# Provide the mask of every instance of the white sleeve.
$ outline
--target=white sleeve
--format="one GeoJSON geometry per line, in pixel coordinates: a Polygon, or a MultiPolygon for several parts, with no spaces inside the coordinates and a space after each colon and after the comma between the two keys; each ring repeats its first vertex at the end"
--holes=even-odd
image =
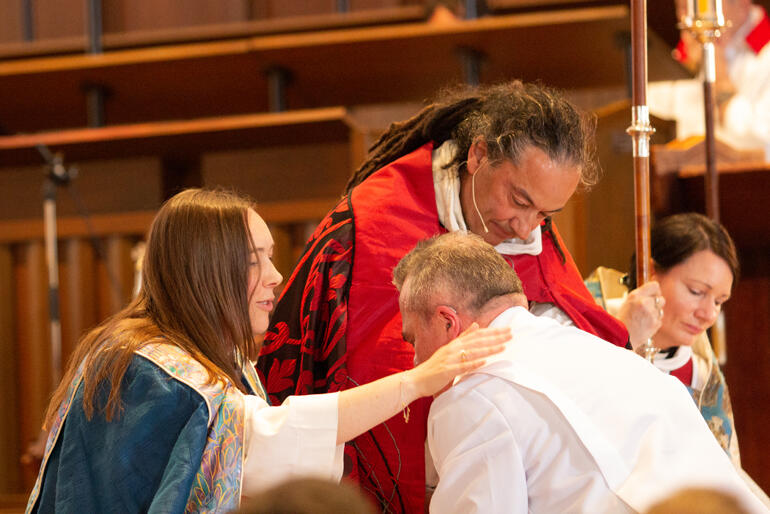
{"type": "Polygon", "coordinates": [[[725,110],[723,122],[726,132],[739,141],[736,145],[756,147],[770,145],[770,88],[765,92],[754,98],[738,93],[730,99],[725,110]]]}
{"type": "Polygon", "coordinates": [[[526,477],[519,449],[507,421],[500,411],[484,397],[471,390],[455,395],[451,389],[433,403],[429,419],[428,438],[429,449],[439,476],[439,481],[430,504],[430,512],[438,514],[453,513],[469,514],[474,513],[528,513],[528,503],[526,477]]]}
{"type": "Polygon", "coordinates": [[[331,480],[339,480],[342,473],[344,445],[336,445],[338,426],[338,393],[288,397],[281,406],[270,407],[259,396],[245,395],[245,453],[243,469],[242,496],[248,496],[290,478],[308,475],[331,480]]]}
{"type": "Polygon", "coordinates": [[[765,147],[766,157],[770,146],[770,47],[765,46],[758,55],[747,48],[733,60],[730,66],[730,79],[737,89],[736,93],[728,102],[725,110],[723,124],[727,132],[736,141],[731,143],[740,148],[749,146],[754,147],[761,146],[765,147]]]}

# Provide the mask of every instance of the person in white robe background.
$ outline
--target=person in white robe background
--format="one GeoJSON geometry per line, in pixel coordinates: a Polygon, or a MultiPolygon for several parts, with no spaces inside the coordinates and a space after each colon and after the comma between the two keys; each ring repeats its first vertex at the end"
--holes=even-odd
{"type": "Polygon", "coordinates": [[[748,512],[767,512],[758,499],[750,492],[711,433],[684,386],[675,378],[665,375],[633,352],[610,344],[583,331],[529,313],[518,276],[492,248],[474,235],[450,233],[422,242],[400,262],[394,271],[394,283],[399,290],[404,338],[415,346],[417,364],[427,359],[468,325],[511,327],[513,336],[504,353],[490,358],[485,366],[460,378],[433,401],[428,420],[428,446],[439,480],[429,506],[432,513],[565,512],[639,512],[684,487],[714,488],[736,496],[748,512]]]}
{"type": "MultiPolygon", "coordinates": [[[[770,21],[764,9],[748,0],[723,0],[724,17],[730,23],[715,43],[716,69],[715,98],[718,109],[718,117],[715,129],[718,138],[738,149],[764,149],[766,161],[770,156],[770,21]]],[[[677,139],[685,139],[691,136],[702,136],[705,132],[702,81],[699,75],[698,79],[655,82],[649,84],[647,101],[650,111],[653,115],[677,121],[677,139]]],[[[682,30],[680,43],[674,53],[675,57],[693,72],[701,69],[701,47],[690,32],[682,30]]],[[[680,16],[685,9],[683,1],[677,1],[677,12],[680,16]]]]}

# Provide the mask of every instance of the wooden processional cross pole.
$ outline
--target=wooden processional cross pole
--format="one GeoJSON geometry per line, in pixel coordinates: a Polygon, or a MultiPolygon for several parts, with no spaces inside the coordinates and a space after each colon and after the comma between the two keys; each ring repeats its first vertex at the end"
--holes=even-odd
{"type": "MultiPolygon", "coordinates": [[[[632,123],[626,132],[632,137],[633,149],[635,208],[635,223],[636,276],[638,286],[649,281],[651,256],[650,243],[650,136],[655,130],[651,127],[646,97],[647,83],[647,35],[646,0],[631,0],[631,40],[632,62],[632,123]]],[[[649,338],[637,351],[651,362],[657,350],[649,338]]]]}

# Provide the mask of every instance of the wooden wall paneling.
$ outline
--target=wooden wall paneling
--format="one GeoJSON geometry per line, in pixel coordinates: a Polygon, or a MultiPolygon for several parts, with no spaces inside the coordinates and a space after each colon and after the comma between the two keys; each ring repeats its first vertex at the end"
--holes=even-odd
{"type": "MultiPolygon", "coordinates": [[[[84,161],[75,163],[78,173],[72,184],[57,190],[57,216],[62,217],[78,215],[79,210],[74,199],[74,194],[78,195],[85,210],[92,215],[114,212],[156,210],[162,200],[162,162],[160,158],[129,155],[126,159],[84,161]]],[[[41,165],[0,167],[0,220],[42,218],[42,190],[45,168],[41,165]]],[[[65,160],[68,154],[65,150],[65,160]]]]}
{"type": "Polygon", "coordinates": [[[202,158],[202,170],[203,184],[208,187],[219,186],[230,188],[250,195],[259,202],[274,202],[320,198],[332,198],[340,196],[349,175],[350,159],[347,140],[327,143],[307,144],[292,146],[289,141],[284,145],[277,145],[267,148],[206,154],[202,158]]]}
{"type": "MultiPolygon", "coordinates": [[[[138,28],[127,29],[120,7],[110,3],[104,8],[103,16],[105,31],[102,40],[104,51],[196,41],[208,41],[258,35],[302,32],[360,26],[370,26],[423,21],[427,12],[425,6],[412,4],[370,7],[370,0],[352,2],[351,10],[345,13],[333,12],[277,18],[267,18],[254,12],[252,2],[245,0],[235,6],[231,16],[224,16],[229,21],[219,22],[206,20],[203,24],[144,29],[138,28]]],[[[0,39],[0,58],[11,57],[47,56],[82,53],[87,49],[86,34],[64,38],[20,42],[22,35],[17,16],[10,14],[8,20],[0,17],[0,29],[4,20],[8,27],[6,35],[0,30],[0,35],[10,39],[7,43],[0,39]]],[[[169,24],[161,19],[152,21],[165,27],[169,24]]],[[[0,13],[2,2],[18,2],[22,0],[0,0],[0,13]]]]}
{"type": "Polygon", "coordinates": [[[770,467],[767,462],[770,445],[770,412],[767,408],[770,403],[770,308],[770,247],[740,250],[743,277],[735,288],[731,300],[725,304],[727,347],[727,361],[724,370],[731,396],[743,467],[765,491],[770,491],[770,467]]]}
{"type": "Polygon", "coordinates": [[[23,39],[22,4],[22,0],[0,0],[0,43],[13,42],[21,41],[23,39]]]}
{"type": "Polygon", "coordinates": [[[409,5],[420,5],[424,4],[429,5],[433,3],[425,0],[349,0],[351,11],[360,10],[374,10],[391,8],[409,5]]]}
{"type": "Polygon", "coordinates": [[[86,0],[33,0],[34,31],[36,40],[41,40],[86,35],[86,0]]]}
{"type": "MultiPolygon", "coordinates": [[[[26,452],[28,446],[38,438],[41,431],[44,412],[53,386],[51,379],[50,335],[48,313],[47,277],[44,244],[42,240],[33,240],[14,246],[14,269],[17,313],[16,320],[16,345],[18,369],[19,403],[18,417],[21,452],[26,452]]],[[[37,472],[37,463],[33,462],[22,467],[22,484],[26,491],[31,487],[37,472]]]]}
{"type": "Polygon", "coordinates": [[[351,175],[361,165],[368,155],[370,148],[376,141],[389,127],[392,123],[408,119],[421,110],[424,105],[416,102],[403,102],[399,103],[364,105],[349,108],[348,115],[350,129],[349,144],[351,175]]]}
{"type": "Polygon", "coordinates": [[[62,152],[70,162],[88,161],[89,167],[117,174],[119,165],[150,177],[154,168],[136,156],[156,155],[186,158],[206,152],[286,145],[288,141],[295,145],[346,140],[349,130],[349,114],[346,108],[337,106],[323,108],[274,112],[262,112],[232,115],[221,115],[205,118],[167,120],[96,127],[70,129],[4,136],[0,136],[0,166],[15,166],[41,163],[37,145],[45,144],[54,152],[62,152]],[[96,159],[111,159],[100,163],[96,159]]]}
{"type": "Polygon", "coordinates": [[[585,267],[580,269],[584,276],[599,266],[604,266],[626,271],[635,245],[634,232],[635,228],[633,170],[631,153],[632,145],[631,139],[625,131],[630,124],[630,103],[625,99],[597,110],[597,155],[602,171],[601,181],[588,193],[586,220],[588,228],[585,267]]]}
{"type": "Polygon", "coordinates": [[[104,33],[115,33],[186,27],[244,21],[248,19],[249,9],[248,3],[244,0],[186,0],[182,2],[171,0],[121,0],[104,3],[104,33]]]}
{"type": "Polygon", "coordinates": [[[18,167],[0,169],[0,220],[42,218],[43,213],[42,196],[43,170],[42,166],[22,166],[18,167]]]}
{"type": "MultiPolygon", "coordinates": [[[[599,265],[627,271],[634,248],[635,234],[634,195],[631,137],[624,131],[630,124],[630,103],[626,100],[615,102],[596,110],[597,118],[597,157],[602,170],[601,180],[585,196],[585,221],[586,225],[585,262],[578,265],[585,276],[599,265]]],[[[653,143],[665,142],[673,138],[674,123],[653,117],[652,124],[657,129],[652,139],[653,143]]]]}
{"type": "MultiPolygon", "coordinates": [[[[60,191],[58,199],[60,216],[82,215],[77,207],[73,193],[79,195],[83,206],[89,214],[109,213],[157,209],[163,199],[163,172],[162,161],[159,157],[133,154],[121,159],[82,160],[74,163],[79,173],[70,186],[60,191]]],[[[65,151],[65,158],[69,154],[65,151]]]]}
{"type": "MultiPolygon", "coordinates": [[[[92,232],[97,237],[112,234],[121,234],[134,236],[143,235],[147,232],[155,215],[155,211],[136,211],[94,215],[89,218],[89,224],[81,217],[59,217],[57,224],[59,240],[71,237],[86,237],[92,232]]],[[[18,243],[33,239],[44,239],[44,225],[42,219],[27,219],[25,220],[10,220],[0,221],[0,243],[18,243]]]]}
{"type": "Polygon", "coordinates": [[[562,211],[553,216],[558,231],[575,262],[582,276],[584,276],[591,272],[585,267],[586,257],[586,247],[587,233],[591,230],[587,227],[586,218],[585,198],[584,193],[576,193],[568,202],[562,211]]]}
{"type": "MultiPolygon", "coordinates": [[[[770,165],[751,163],[742,170],[740,164],[719,166],[720,176],[720,220],[735,241],[741,259],[743,250],[766,248],[770,235],[770,209],[767,202],[770,185],[770,165]]],[[[679,207],[678,211],[691,210],[705,213],[704,189],[703,174],[692,174],[689,169],[686,175],[679,173],[677,196],[671,194],[671,200],[674,205],[679,207]]]]}
{"type": "MultiPolygon", "coordinates": [[[[17,383],[17,350],[15,342],[15,286],[13,276],[13,256],[10,244],[0,245],[0,356],[0,412],[6,413],[7,419],[15,419],[19,408],[19,397],[17,383]]],[[[7,494],[17,492],[21,484],[20,470],[18,464],[20,455],[19,432],[17,422],[1,422],[0,427],[0,494],[7,494]]]]}
{"type": "MultiPolygon", "coordinates": [[[[276,18],[331,13],[337,12],[337,0],[305,0],[301,2],[288,2],[284,0],[248,0],[255,19],[268,18],[276,18]]],[[[384,9],[402,6],[406,4],[414,4],[423,3],[422,0],[413,1],[395,0],[349,0],[350,12],[358,11],[384,9]]]]}
{"type": "Polygon", "coordinates": [[[63,264],[60,276],[61,319],[62,329],[62,348],[63,362],[66,363],[80,338],[86,331],[97,324],[96,291],[95,254],[89,239],[78,237],[69,237],[61,243],[63,264]]]}
{"type": "Polygon", "coordinates": [[[277,18],[303,15],[322,14],[335,11],[335,0],[306,0],[302,2],[287,2],[284,0],[251,0],[252,12],[255,19],[272,18],[277,18]]]}
{"type": "Polygon", "coordinates": [[[424,99],[448,81],[462,79],[455,50],[459,46],[471,47],[488,55],[482,80],[497,81],[516,76],[529,80],[539,79],[556,86],[573,88],[624,84],[623,51],[616,45],[615,32],[628,29],[627,9],[623,5],[481,18],[438,28],[424,22],[299,33],[108,52],[94,60],[89,55],[16,60],[0,63],[0,98],[14,97],[0,106],[0,114],[12,130],[38,130],[44,127],[73,126],[72,122],[56,126],[53,117],[80,117],[84,104],[79,85],[84,81],[105,82],[113,92],[107,106],[107,123],[189,118],[265,110],[266,84],[261,71],[276,64],[297,73],[297,78],[287,92],[288,102],[293,109],[345,104],[360,104],[424,99]],[[593,33],[589,52],[576,47],[565,53],[565,42],[586,40],[585,33],[593,33]],[[398,79],[395,85],[391,56],[400,55],[398,79]],[[537,57],[528,49],[538,47],[537,57]],[[29,114],[45,113],[44,117],[29,114]]]}
{"type": "Polygon", "coordinates": [[[194,187],[201,187],[202,183],[200,155],[195,154],[189,154],[185,155],[167,155],[162,160],[162,166],[163,170],[162,179],[162,199],[164,200],[187,188],[194,187]]]}
{"type": "Polygon", "coordinates": [[[389,127],[391,123],[409,119],[420,111],[427,104],[423,102],[410,102],[404,101],[396,103],[384,103],[364,105],[358,105],[348,108],[348,114],[353,124],[362,129],[366,129],[382,133],[389,127]]]}
{"type": "Polygon", "coordinates": [[[131,251],[136,238],[118,235],[108,235],[103,241],[104,254],[97,262],[97,295],[99,302],[97,306],[98,322],[102,321],[111,315],[116,313],[127,304],[131,297],[134,274],[134,265],[131,258],[131,251]]]}

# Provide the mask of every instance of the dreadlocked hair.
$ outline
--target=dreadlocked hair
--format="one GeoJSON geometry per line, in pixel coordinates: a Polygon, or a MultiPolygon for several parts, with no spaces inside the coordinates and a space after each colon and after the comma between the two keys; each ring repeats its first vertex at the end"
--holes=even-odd
{"type": "Polygon", "coordinates": [[[370,156],[356,171],[350,179],[346,187],[346,193],[350,192],[353,188],[377,170],[399,158],[410,153],[431,140],[439,145],[452,137],[452,132],[461,121],[480,104],[481,98],[475,96],[461,99],[456,102],[444,104],[434,103],[424,108],[417,114],[406,121],[392,123],[388,129],[369,149],[370,156]]]}
{"type": "Polygon", "coordinates": [[[441,91],[437,100],[406,121],[391,124],[389,128],[370,148],[368,158],[356,171],[347,184],[346,193],[382,167],[430,142],[437,147],[451,138],[457,143],[457,152],[449,166],[457,165],[461,173],[465,172],[465,162],[471,145],[480,138],[486,142],[490,161],[509,159],[516,165],[522,152],[530,146],[540,148],[552,161],[579,166],[581,173],[580,185],[585,189],[597,183],[600,168],[596,165],[594,135],[596,122],[594,117],[580,111],[555,90],[538,84],[527,84],[520,81],[482,87],[459,86],[441,91]]]}

